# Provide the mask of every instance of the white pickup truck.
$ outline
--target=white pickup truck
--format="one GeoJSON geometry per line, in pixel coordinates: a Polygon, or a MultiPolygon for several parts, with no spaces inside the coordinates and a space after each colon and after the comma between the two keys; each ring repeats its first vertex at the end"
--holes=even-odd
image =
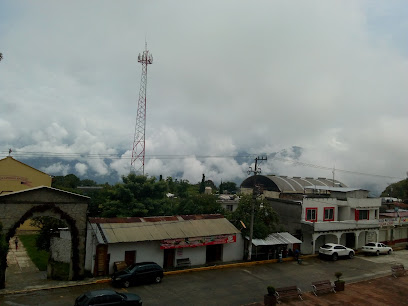
{"type": "Polygon", "coordinates": [[[362,251],[365,253],[371,253],[377,255],[377,256],[381,254],[391,254],[392,250],[393,251],[391,247],[389,247],[382,243],[372,242],[362,247],[362,251]]]}

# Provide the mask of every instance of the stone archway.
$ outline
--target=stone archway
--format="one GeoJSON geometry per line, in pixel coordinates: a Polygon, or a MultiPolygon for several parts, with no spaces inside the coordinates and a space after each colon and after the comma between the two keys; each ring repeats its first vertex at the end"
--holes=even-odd
{"type": "MultiPolygon", "coordinates": [[[[49,187],[42,186],[35,188],[3,195],[0,196],[0,221],[3,226],[3,232],[8,243],[10,238],[14,236],[17,228],[27,219],[38,216],[49,216],[66,221],[71,232],[71,258],[69,280],[76,280],[84,278],[84,272],[86,233],[86,226],[88,203],[89,197],[64,191],[49,187]]],[[[0,288],[5,288],[5,267],[7,267],[7,254],[0,254],[0,264],[4,275],[0,275],[0,288]]]]}

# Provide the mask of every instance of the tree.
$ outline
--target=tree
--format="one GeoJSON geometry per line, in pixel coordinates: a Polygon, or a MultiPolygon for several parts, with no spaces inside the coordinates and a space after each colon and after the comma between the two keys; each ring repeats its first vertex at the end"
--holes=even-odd
{"type": "Polygon", "coordinates": [[[198,195],[191,196],[185,199],[181,200],[176,213],[181,215],[194,214],[224,214],[225,212],[220,203],[216,202],[216,197],[213,195],[198,194],[198,195]]]}
{"type": "Polygon", "coordinates": [[[202,194],[205,192],[205,186],[206,188],[205,181],[205,176],[203,173],[202,178],[199,188],[199,193],[202,194]]]}
{"type": "Polygon", "coordinates": [[[221,182],[219,189],[220,189],[219,193],[222,194],[225,192],[223,191],[227,191],[227,193],[235,193],[237,189],[236,183],[227,181],[228,182],[221,182]]]}
{"type": "Polygon", "coordinates": [[[52,187],[65,190],[66,189],[74,189],[78,187],[81,181],[78,177],[73,174],[69,174],[65,176],[57,176],[53,178],[52,183],[52,187]]]}
{"type": "Polygon", "coordinates": [[[130,174],[127,176],[123,176],[122,179],[123,183],[114,185],[105,194],[105,201],[100,206],[102,217],[132,217],[139,216],[139,217],[155,215],[162,213],[168,209],[163,210],[162,206],[165,201],[168,190],[168,182],[163,180],[156,182],[156,178],[153,177],[149,178],[145,176],[138,176],[134,174],[130,174]]]}
{"type": "Polygon", "coordinates": [[[89,179],[83,179],[85,180],[80,180],[79,185],[80,186],[91,187],[99,185],[93,180],[89,179]]]}
{"type": "MultiPolygon", "coordinates": [[[[270,234],[277,231],[277,227],[279,223],[279,219],[276,213],[267,202],[256,199],[254,207],[254,225],[253,238],[264,239],[270,234]]],[[[242,229],[243,235],[249,236],[249,231],[251,216],[251,201],[255,201],[254,200],[251,195],[245,195],[241,197],[239,202],[238,207],[231,215],[227,216],[232,223],[238,228],[242,228],[241,220],[246,226],[246,228],[242,229]]]]}
{"type": "Polygon", "coordinates": [[[7,266],[7,254],[9,249],[9,245],[4,234],[3,233],[3,226],[1,222],[0,225],[0,289],[6,288],[5,287],[5,274],[7,266]]]}

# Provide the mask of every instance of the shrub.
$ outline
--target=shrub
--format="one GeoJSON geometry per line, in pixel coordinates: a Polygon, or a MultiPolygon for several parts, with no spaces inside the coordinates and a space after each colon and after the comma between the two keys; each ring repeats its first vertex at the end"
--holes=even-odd
{"type": "Polygon", "coordinates": [[[268,295],[275,295],[275,288],[273,286],[269,286],[267,287],[268,295]]]}

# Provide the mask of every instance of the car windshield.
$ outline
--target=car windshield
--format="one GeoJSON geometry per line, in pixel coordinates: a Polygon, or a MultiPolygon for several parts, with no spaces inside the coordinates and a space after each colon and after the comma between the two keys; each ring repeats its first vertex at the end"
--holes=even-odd
{"type": "Polygon", "coordinates": [[[134,264],[132,264],[132,265],[124,269],[124,271],[130,273],[128,272],[132,272],[135,268],[136,267],[138,267],[134,264]]]}
{"type": "Polygon", "coordinates": [[[326,245],[324,245],[320,248],[329,249],[333,247],[330,245],[324,244],[326,245]]]}
{"type": "Polygon", "coordinates": [[[88,298],[85,294],[83,295],[82,295],[76,300],[81,303],[86,301],[88,298]]]}
{"type": "Polygon", "coordinates": [[[367,243],[367,246],[376,246],[375,243],[367,243]]]}

